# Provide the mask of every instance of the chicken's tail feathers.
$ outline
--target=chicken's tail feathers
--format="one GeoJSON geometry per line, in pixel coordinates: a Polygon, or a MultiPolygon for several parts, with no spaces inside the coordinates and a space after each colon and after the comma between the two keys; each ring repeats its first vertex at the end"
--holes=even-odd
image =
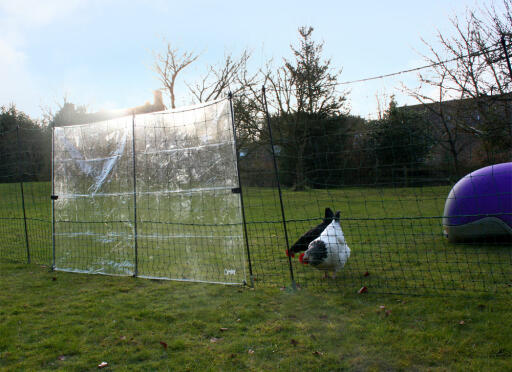
{"type": "Polygon", "coordinates": [[[332,210],[328,207],[325,209],[324,220],[326,222],[330,222],[334,218],[334,214],[332,210]]]}

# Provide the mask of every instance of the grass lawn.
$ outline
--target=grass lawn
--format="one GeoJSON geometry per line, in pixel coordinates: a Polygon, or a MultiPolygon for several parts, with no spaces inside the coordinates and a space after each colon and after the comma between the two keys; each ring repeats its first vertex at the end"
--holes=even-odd
{"type": "MultiPolygon", "coordinates": [[[[24,264],[26,250],[19,184],[1,185],[0,305],[0,370],[96,370],[101,362],[108,362],[108,370],[232,371],[247,370],[476,370],[510,370],[512,363],[511,247],[503,245],[450,245],[442,238],[440,221],[447,187],[420,188],[313,190],[284,193],[289,239],[293,241],[318,220],[326,206],[342,211],[342,225],[353,255],[337,280],[322,280],[320,272],[292,261],[299,290],[294,292],[283,287],[290,284],[288,261],[284,254],[285,245],[276,190],[249,188],[245,192],[248,233],[256,288],[151,280],[136,278],[50,272],[51,232],[48,183],[25,184],[27,222],[32,264],[24,264]],[[436,296],[389,295],[382,292],[417,294],[437,292],[436,296]],[[370,290],[367,294],[356,294],[363,284],[370,290]]],[[[140,240],[141,268],[147,270],[160,267],[167,274],[169,258],[186,260],[190,248],[180,251],[177,244],[181,238],[160,238],[177,232],[165,220],[172,221],[176,201],[141,199],[139,216],[144,237],[140,240]],[[149,266],[150,252],[164,252],[149,266]],[[164,254],[171,248],[181,253],[171,257],[164,254]],[[151,243],[151,236],[160,237],[151,243]]],[[[87,225],[88,233],[67,241],[72,251],[78,247],[82,257],[108,255],[133,259],[131,242],[120,246],[118,241],[89,240],[93,233],[112,233],[118,223],[129,237],[130,228],[120,221],[87,225]],[[118,253],[128,248],[128,257],[118,253]]],[[[206,254],[197,258],[199,274],[223,275],[222,246],[210,250],[199,244],[206,254]]],[[[181,226],[177,233],[216,236],[211,226],[181,226]]],[[[207,200],[190,200],[209,207],[202,220],[215,219],[218,208],[207,200]]],[[[94,208],[88,213],[83,207],[78,215],[82,220],[93,217],[94,208]]],[[[233,233],[229,227],[219,235],[233,233]]]]}
{"type": "Polygon", "coordinates": [[[97,370],[102,361],[108,362],[107,370],[123,371],[144,370],[197,371],[289,371],[308,370],[331,371],[340,370],[499,371],[510,370],[512,363],[512,297],[500,293],[468,297],[452,296],[443,297],[382,295],[371,293],[360,295],[351,290],[319,291],[304,289],[294,292],[265,287],[254,290],[244,287],[87,275],[48,271],[47,267],[6,262],[2,259],[0,266],[0,370],[52,370],[75,371],[97,370]]]}
{"type": "MultiPolygon", "coordinates": [[[[495,291],[512,293],[512,251],[509,244],[449,244],[442,234],[442,214],[449,186],[433,186],[429,187],[375,188],[351,188],[295,192],[283,190],[289,244],[293,243],[301,234],[319,222],[326,206],[341,211],[341,224],[352,253],[347,264],[336,280],[321,280],[322,273],[293,259],[292,264],[295,281],[302,287],[339,287],[354,291],[364,286],[376,291],[391,293],[429,294],[451,290],[469,293],[495,291]]],[[[139,276],[235,283],[249,280],[247,258],[238,195],[225,190],[193,194],[141,194],[138,198],[138,256],[135,260],[133,209],[133,195],[70,198],[60,198],[56,203],[56,265],[58,269],[126,275],[132,275],[137,264],[139,276]]],[[[278,197],[276,188],[245,188],[244,192],[248,239],[255,286],[287,286],[291,283],[289,262],[285,255],[286,243],[278,197]]],[[[48,183],[25,183],[27,227],[32,262],[50,265],[52,253],[50,205],[49,201],[50,187],[48,183]]],[[[2,184],[1,188],[0,231],[2,238],[0,257],[21,261],[26,260],[25,234],[19,184],[2,184]]]]}

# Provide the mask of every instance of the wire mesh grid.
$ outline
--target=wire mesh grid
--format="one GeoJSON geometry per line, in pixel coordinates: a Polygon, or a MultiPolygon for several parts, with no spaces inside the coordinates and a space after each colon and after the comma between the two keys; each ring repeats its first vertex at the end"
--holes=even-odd
{"type": "Polygon", "coordinates": [[[139,275],[147,277],[166,277],[178,280],[190,280],[225,283],[242,283],[246,280],[245,273],[246,264],[240,198],[233,190],[238,187],[236,156],[229,101],[223,100],[193,109],[170,113],[152,114],[136,117],[135,136],[135,147],[142,150],[136,153],[137,175],[137,210],[139,223],[139,275]]]}
{"type": "MultiPolygon", "coordinates": [[[[244,188],[254,280],[281,286],[288,275],[292,286],[316,288],[334,288],[343,287],[366,291],[423,294],[449,291],[509,291],[512,284],[512,254],[510,240],[512,233],[512,162],[484,168],[483,174],[470,173],[466,178],[469,186],[465,192],[452,187],[460,176],[438,161],[440,150],[430,139],[436,124],[428,120],[418,125],[422,118],[411,110],[394,123],[362,122],[350,117],[324,118],[304,115],[286,116],[262,112],[261,128],[267,124],[274,136],[261,136],[259,141],[241,150],[240,166],[244,188]],[[447,239],[448,212],[456,219],[467,214],[473,224],[467,228],[477,233],[472,238],[456,242],[447,239]],[[501,227],[491,231],[480,223],[491,215],[501,227]],[[340,212],[340,219],[324,216],[325,208],[340,212]],[[484,191],[478,186],[479,180],[492,184],[484,191]],[[323,226],[314,233],[310,230],[323,222],[323,226]],[[278,179],[282,190],[277,190],[278,179]]],[[[468,161],[480,150],[469,143],[465,149],[468,161]]]]}
{"type": "Polygon", "coordinates": [[[48,143],[42,147],[33,130],[21,128],[3,132],[2,172],[1,233],[5,237],[0,256],[9,259],[51,264],[60,270],[220,283],[246,283],[252,285],[358,289],[380,292],[424,294],[451,291],[509,291],[512,283],[512,254],[510,240],[493,232],[490,237],[456,243],[445,238],[461,226],[468,226],[465,232],[482,231],[481,220],[506,231],[511,224],[512,173],[509,163],[494,165],[482,173],[470,171],[489,164],[477,161],[478,144],[468,141],[461,155],[468,168],[454,170],[446,165],[439,143],[428,142],[436,125],[429,119],[419,126],[405,119],[393,124],[362,121],[352,118],[284,117],[272,114],[262,106],[258,114],[259,137],[248,142],[243,129],[227,99],[194,108],[126,117],[93,124],[54,128],[54,190],[42,174],[49,174],[48,143]],[[53,253],[49,193],[59,196],[54,202],[54,249],[53,253]],[[478,185],[482,179],[494,186],[482,193],[478,185]],[[459,179],[469,185],[470,193],[454,184],[459,179]],[[303,235],[320,224],[318,232],[303,235]],[[494,202],[496,210],[485,209],[494,202]]]}
{"type": "Polygon", "coordinates": [[[46,264],[50,263],[51,229],[50,206],[48,202],[49,188],[49,176],[50,158],[49,154],[50,140],[49,132],[36,128],[17,126],[0,133],[0,139],[2,146],[0,165],[0,186],[3,194],[0,200],[0,231],[3,241],[0,251],[0,257],[23,262],[46,264]]]}
{"type": "Polygon", "coordinates": [[[54,250],[53,265],[55,269],[82,272],[132,275],[134,270],[134,238],[133,224],[134,216],[131,136],[132,120],[128,117],[94,124],[54,128],[53,140],[54,144],[53,165],[53,194],[57,199],[53,201],[54,215],[54,250]]]}
{"type": "Polygon", "coordinates": [[[55,128],[54,139],[54,194],[58,197],[55,201],[55,268],[61,270],[182,280],[227,283],[233,284],[245,282],[245,252],[243,242],[240,195],[232,191],[238,187],[235,148],[229,101],[223,100],[195,108],[127,117],[86,125],[55,128]]]}

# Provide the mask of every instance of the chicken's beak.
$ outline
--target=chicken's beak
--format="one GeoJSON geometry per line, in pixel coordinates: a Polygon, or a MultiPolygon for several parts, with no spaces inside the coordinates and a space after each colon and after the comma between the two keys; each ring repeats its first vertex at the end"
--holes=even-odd
{"type": "Polygon", "coordinates": [[[299,257],[299,261],[303,264],[308,264],[308,259],[309,258],[305,257],[305,253],[301,253],[301,255],[299,257]]]}

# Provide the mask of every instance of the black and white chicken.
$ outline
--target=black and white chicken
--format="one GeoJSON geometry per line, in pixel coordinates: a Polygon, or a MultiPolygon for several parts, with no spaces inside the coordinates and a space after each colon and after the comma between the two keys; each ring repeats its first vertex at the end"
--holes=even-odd
{"type": "Polygon", "coordinates": [[[329,271],[334,271],[333,278],[336,278],[336,273],[344,267],[350,256],[350,249],[346,242],[340,223],[340,212],[337,211],[332,221],[323,231],[320,235],[309,244],[308,248],[298,259],[304,264],[309,264],[318,269],[326,271],[326,277],[329,271]]]}
{"type": "Polygon", "coordinates": [[[333,211],[329,208],[325,208],[325,216],[323,220],[320,224],[303,234],[291,247],[289,251],[286,256],[291,255],[293,258],[295,253],[302,252],[307,250],[309,245],[314,239],[318,238],[327,226],[333,221],[334,215],[333,211]]]}

